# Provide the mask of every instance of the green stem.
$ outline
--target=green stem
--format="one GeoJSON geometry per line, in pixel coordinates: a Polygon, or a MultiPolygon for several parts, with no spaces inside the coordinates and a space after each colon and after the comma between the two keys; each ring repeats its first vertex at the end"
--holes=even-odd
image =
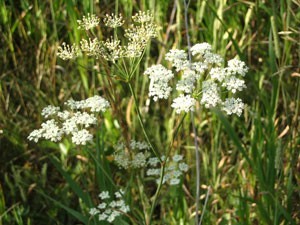
{"type": "Polygon", "coordinates": [[[147,221],[147,225],[151,225],[153,213],[157,202],[158,197],[160,193],[161,188],[163,183],[163,179],[165,170],[165,167],[167,158],[166,156],[165,162],[164,160],[161,164],[162,166],[161,170],[159,183],[155,194],[154,197],[153,203],[152,204],[150,213],[149,217],[149,221],[147,221]]]}
{"type": "Polygon", "coordinates": [[[159,160],[161,163],[162,161],[158,153],[154,148],[151,142],[145,129],[144,124],[142,120],[142,117],[139,109],[139,105],[135,94],[133,90],[132,86],[129,81],[127,84],[128,84],[132,97],[133,96],[135,104],[136,112],[137,110],[138,119],[140,123],[142,130],[147,141],[149,145],[151,150],[159,160]]]}

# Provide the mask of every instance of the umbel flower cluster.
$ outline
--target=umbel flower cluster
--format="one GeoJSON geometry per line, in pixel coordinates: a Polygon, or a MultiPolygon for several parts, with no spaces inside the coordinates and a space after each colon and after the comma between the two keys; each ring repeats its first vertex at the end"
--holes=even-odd
{"type": "Polygon", "coordinates": [[[36,142],[38,142],[41,138],[55,142],[60,142],[64,135],[71,135],[71,139],[74,144],[79,145],[85,145],[89,140],[90,142],[93,138],[92,134],[87,130],[90,126],[97,123],[96,113],[105,112],[109,105],[108,101],[101,97],[96,95],[85,100],[78,101],[72,100],[74,99],[68,100],[65,104],[68,109],[61,111],[59,107],[57,107],[50,105],[44,108],[41,114],[44,118],[48,120],[41,124],[41,128],[36,130],[32,131],[28,137],[29,140],[36,142]]]}
{"type": "MultiPolygon", "coordinates": [[[[146,168],[146,175],[150,177],[155,177],[158,184],[160,182],[161,170],[161,165],[160,160],[156,157],[150,157],[150,152],[148,152],[150,146],[146,142],[142,142],[131,140],[129,145],[129,149],[127,149],[124,143],[119,143],[115,146],[116,152],[114,156],[114,160],[117,165],[121,168],[126,169],[139,169],[146,168]]],[[[183,173],[188,171],[188,165],[182,161],[184,156],[177,154],[170,158],[169,157],[166,161],[166,157],[162,155],[161,160],[166,162],[166,164],[164,176],[161,183],[167,183],[171,185],[176,185],[180,183],[180,178],[183,174],[183,173]]]]}
{"type": "MultiPolygon", "coordinates": [[[[183,163],[183,155],[176,154],[171,158],[167,158],[166,163],[165,172],[163,176],[162,183],[167,183],[170,185],[177,185],[180,183],[180,179],[183,175],[184,173],[188,171],[189,167],[188,166],[184,161],[183,163]]],[[[158,184],[160,181],[161,171],[159,159],[157,157],[153,157],[148,159],[147,163],[150,168],[148,168],[146,172],[147,176],[152,176],[157,178],[156,181],[158,184]]],[[[163,161],[165,160],[165,156],[160,157],[163,161]]]]}
{"type": "MultiPolygon", "coordinates": [[[[229,115],[234,114],[240,116],[244,108],[244,104],[241,99],[232,97],[236,93],[246,88],[245,81],[242,79],[248,71],[248,68],[244,62],[237,59],[232,59],[228,61],[226,67],[223,66],[224,62],[223,58],[219,55],[212,52],[212,48],[210,44],[206,43],[200,43],[191,47],[191,53],[193,57],[193,61],[191,63],[187,58],[187,53],[183,50],[174,49],[169,51],[166,55],[165,59],[170,62],[181,78],[177,83],[175,89],[179,92],[179,96],[173,100],[172,106],[177,113],[193,111],[196,103],[199,99],[200,104],[207,108],[219,107],[229,115]]],[[[144,72],[144,74],[149,76],[150,81],[149,92],[149,97],[152,97],[154,101],[161,99],[167,99],[172,91],[172,87],[170,87],[168,83],[174,76],[173,72],[161,65],[153,65],[144,72]]]]}
{"type": "MultiPolygon", "coordinates": [[[[116,35],[107,39],[106,41],[101,41],[95,37],[90,37],[90,38],[81,40],[79,47],[75,43],[71,46],[64,43],[58,49],[58,56],[64,60],[74,59],[79,56],[81,52],[85,53],[86,55],[111,61],[114,63],[121,58],[131,58],[140,57],[150,39],[156,37],[156,26],[153,22],[153,15],[149,12],[140,12],[132,16],[132,23],[124,29],[124,36],[127,40],[127,45],[122,46],[120,41],[116,35]]],[[[95,28],[100,23],[100,19],[95,15],[89,15],[81,20],[77,21],[79,25],[78,29],[87,30],[95,28]]],[[[103,21],[105,26],[115,29],[124,25],[125,22],[121,15],[107,14],[103,21]]]]}
{"type": "Polygon", "coordinates": [[[92,216],[98,216],[99,221],[106,221],[110,223],[111,223],[118,217],[129,212],[130,210],[129,206],[128,206],[122,198],[124,194],[125,193],[121,190],[118,191],[114,193],[115,197],[115,200],[113,200],[108,191],[104,191],[99,194],[99,198],[101,199],[101,203],[96,207],[90,209],[89,214],[92,216]]]}
{"type": "Polygon", "coordinates": [[[116,153],[115,151],[114,159],[115,163],[121,168],[127,169],[132,168],[134,169],[141,168],[145,167],[147,163],[147,159],[150,155],[151,154],[147,151],[150,149],[149,145],[145,142],[136,141],[132,139],[129,145],[129,149],[127,149],[124,143],[118,143],[115,147],[116,153]]]}

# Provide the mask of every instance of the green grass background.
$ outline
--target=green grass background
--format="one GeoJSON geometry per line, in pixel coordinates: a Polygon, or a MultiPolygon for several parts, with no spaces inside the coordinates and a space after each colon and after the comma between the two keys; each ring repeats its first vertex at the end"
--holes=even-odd
{"type": "MultiPolygon", "coordinates": [[[[158,36],[148,48],[137,74],[134,87],[141,105],[145,104],[148,82],[142,74],[145,68],[162,60],[165,53],[172,48],[186,48],[183,1],[169,0],[138,1],[128,0],[111,1],[107,0],[49,0],[45,1],[31,0],[0,0],[0,128],[4,131],[0,136],[0,224],[83,224],[86,220],[88,207],[94,204],[99,190],[114,189],[109,177],[115,181],[115,185],[128,185],[123,181],[131,182],[131,195],[127,197],[128,204],[145,206],[148,202],[139,193],[144,192],[150,194],[154,191],[153,187],[140,185],[144,177],[134,180],[135,173],[121,171],[108,163],[114,146],[122,133],[128,138],[143,139],[128,90],[118,81],[106,79],[107,74],[115,73],[107,64],[84,57],[72,62],[61,61],[56,55],[58,46],[63,42],[78,43],[85,34],[77,28],[76,20],[89,13],[94,13],[103,18],[106,13],[118,12],[129,18],[139,10],[150,10],[155,16],[155,21],[160,28],[158,36]],[[96,93],[101,94],[113,101],[116,106],[112,111],[105,114],[105,119],[97,131],[97,148],[94,153],[85,148],[75,149],[66,141],[59,145],[45,142],[38,144],[29,143],[25,137],[43,121],[40,115],[42,108],[49,104],[62,106],[64,101],[72,97],[78,100],[91,96],[96,93]]],[[[199,110],[195,114],[201,161],[201,206],[208,187],[212,187],[202,224],[250,224],[282,225],[287,224],[300,224],[300,160],[299,156],[300,142],[299,132],[300,82],[300,29],[300,2],[296,0],[239,1],[227,0],[192,0],[189,9],[189,32],[192,44],[206,42],[212,44],[214,50],[228,60],[238,55],[250,68],[246,78],[247,89],[239,96],[246,102],[247,107],[242,117],[227,117],[220,113],[199,110]]],[[[174,144],[174,150],[184,154],[191,169],[181,187],[163,189],[169,194],[160,199],[154,217],[153,224],[193,224],[195,183],[193,134],[187,117],[174,144]]],[[[171,131],[179,119],[164,101],[151,105],[149,112],[143,114],[151,139],[157,148],[163,152],[166,145],[171,139],[171,131]]],[[[96,31],[100,38],[108,37],[112,32],[100,25],[96,31]]],[[[138,210],[131,213],[138,218],[144,216],[138,210]]]]}

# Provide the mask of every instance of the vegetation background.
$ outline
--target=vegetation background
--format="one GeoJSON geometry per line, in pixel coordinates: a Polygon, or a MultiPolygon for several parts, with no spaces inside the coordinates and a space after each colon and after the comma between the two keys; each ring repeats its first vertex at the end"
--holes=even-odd
{"type": "MultiPolygon", "coordinates": [[[[213,48],[227,60],[238,55],[251,68],[246,77],[247,89],[241,97],[248,105],[242,117],[226,117],[217,112],[199,111],[195,112],[201,161],[201,205],[203,205],[206,191],[210,185],[211,190],[202,224],[266,224],[271,225],[300,224],[300,153],[300,117],[299,113],[300,103],[300,4],[299,0],[192,0],[189,9],[190,36],[192,44],[206,42],[212,44],[213,48]]],[[[172,47],[186,49],[183,4],[182,0],[135,0],[56,0],[0,0],[0,130],[4,130],[0,135],[0,224],[81,224],[70,209],[87,214],[72,182],[76,182],[94,197],[99,193],[98,188],[105,184],[104,180],[95,180],[96,166],[88,160],[88,153],[83,149],[73,149],[67,141],[59,145],[47,142],[39,144],[29,143],[26,138],[31,131],[39,126],[42,119],[40,115],[41,109],[49,104],[60,106],[71,97],[80,100],[97,93],[105,93],[108,88],[105,67],[93,60],[83,57],[74,62],[66,62],[56,58],[57,48],[62,42],[78,43],[83,35],[82,31],[78,30],[76,20],[89,13],[94,13],[103,18],[105,14],[117,11],[129,19],[138,10],[150,10],[155,16],[155,21],[160,28],[158,38],[152,41],[141,64],[140,73],[150,65],[161,62],[165,53],[172,47]]],[[[175,144],[180,152],[184,154],[191,169],[182,187],[167,189],[169,194],[160,200],[156,210],[154,224],[193,224],[195,183],[193,135],[187,118],[175,144]]],[[[99,132],[100,150],[104,166],[108,165],[113,147],[121,135],[115,121],[126,124],[133,131],[138,127],[129,93],[119,82],[114,82],[115,103],[122,109],[118,115],[105,114],[105,120],[99,132]]],[[[160,147],[167,143],[172,125],[177,118],[164,101],[152,106],[144,116],[155,144],[160,147]]],[[[145,76],[139,76],[135,86],[142,104],[146,101],[148,84],[145,76]]],[[[107,170],[118,184],[128,176],[113,166],[107,170]]],[[[109,37],[109,32],[101,25],[96,32],[101,37],[109,37]]],[[[132,133],[132,137],[143,139],[140,133],[132,133]]],[[[132,193],[131,204],[140,197],[132,193]]],[[[151,193],[151,187],[147,187],[146,192],[151,193]]]]}

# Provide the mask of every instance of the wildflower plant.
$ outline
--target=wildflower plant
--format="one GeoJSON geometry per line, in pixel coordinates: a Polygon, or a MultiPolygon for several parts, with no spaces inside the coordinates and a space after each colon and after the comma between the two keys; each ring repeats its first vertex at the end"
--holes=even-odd
{"type": "MultiPolygon", "coordinates": [[[[241,91],[246,88],[245,81],[242,79],[248,71],[248,68],[243,61],[236,59],[229,60],[226,67],[223,66],[224,60],[220,55],[213,53],[211,45],[207,43],[198,43],[191,47],[190,50],[194,58],[191,64],[187,58],[187,53],[183,50],[174,49],[169,51],[166,55],[165,59],[171,63],[180,78],[177,82],[175,89],[179,93],[179,97],[175,98],[171,106],[175,111],[177,113],[193,111],[197,101],[207,109],[218,107],[229,115],[234,114],[240,116],[243,110],[244,105],[241,99],[232,97],[236,93],[241,91]]],[[[167,98],[170,94],[172,88],[166,84],[172,78],[176,76],[173,73],[162,65],[155,65],[146,70],[144,74],[149,76],[150,80],[149,93],[149,97],[153,97],[154,102],[158,99],[167,98]],[[167,75],[162,73],[161,71],[168,71],[167,75]]]]}
{"type": "Polygon", "coordinates": [[[61,111],[59,107],[57,107],[50,105],[44,108],[41,114],[44,118],[48,120],[41,124],[41,128],[37,129],[33,131],[29,134],[28,139],[37,143],[41,138],[55,142],[61,141],[63,137],[71,135],[72,142],[76,145],[84,145],[88,142],[93,140],[93,136],[88,130],[91,126],[97,124],[97,115],[101,112],[105,112],[109,107],[108,101],[101,97],[96,95],[85,100],[76,101],[72,99],[68,100],[65,104],[68,109],[61,111]]]}
{"type": "MultiPolygon", "coordinates": [[[[135,75],[148,44],[157,34],[157,27],[153,22],[153,16],[149,11],[136,13],[129,24],[123,19],[122,15],[107,14],[102,22],[109,29],[114,29],[114,35],[102,40],[88,31],[101,24],[101,20],[95,15],[89,15],[78,21],[79,29],[87,31],[88,38],[81,40],[79,47],[74,44],[70,46],[64,43],[58,49],[58,56],[63,60],[75,59],[82,54],[100,60],[108,61],[114,72],[110,77],[127,85],[135,105],[136,115],[145,141],[130,140],[123,135],[125,142],[113,143],[113,161],[120,170],[127,170],[136,174],[137,181],[141,183],[141,177],[146,177],[151,180],[155,180],[157,184],[156,191],[153,196],[148,196],[150,206],[142,208],[145,214],[143,223],[151,225],[153,214],[163,185],[178,185],[183,183],[184,178],[190,167],[184,161],[184,156],[173,152],[179,149],[174,149],[173,142],[182,124],[183,119],[174,130],[173,140],[168,146],[156,147],[152,142],[147,130],[141,113],[137,94],[134,90],[133,86],[135,75]],[[118,36],[117,29],[123,29],[123,37],[118,36]]],[[[165,60],[170,63],[170,68],[160,64],[151,66],[144,71],[144,75],[149,76],[149,97],[155,102],[164,101],[175,96],[169,108],[174,110],[176,114],[192,112],[197,113],[199,105],[206,109],[219,108],[229,115],[235,114],[241,116],[244,106],[242,100],[234,95],[246,88],[243,78],[247,74],[248,69],[244,62],[237,59],[232,59],[227,62],[219,55],[213,52],[211,44],[206,43],[197,43],[190,48],[190,52],[180,49],[171,49],[165,56],[165,60]],[[188,55],[193,55],[189,60],[188,55]]],[[[93,140],[93,135],[88,128],[92,126],[97,126],[98,117],[99,113],[105,112],[112,103],[97,95],[82,101],[68,100],[65,104],[66,110],[61,111],[59,107],[49,106],[43,109],[42,115],[47,121],[41,124],[41,128],[33,131],[27,138],[37,143],[41,138],[55,142],[60,142],[63,137],[71,137],[72,142],[76,145],[84,145],[93,140]]],[[[90,208],[89,214],[100,221],[114,222],[116,218],[131,212],[123,197],[124,192],[120,191],[115,192],[115,200],[111,197],[108,191],[102,190],[99,196],[101,203],[96,207],[90,208]]]]}

